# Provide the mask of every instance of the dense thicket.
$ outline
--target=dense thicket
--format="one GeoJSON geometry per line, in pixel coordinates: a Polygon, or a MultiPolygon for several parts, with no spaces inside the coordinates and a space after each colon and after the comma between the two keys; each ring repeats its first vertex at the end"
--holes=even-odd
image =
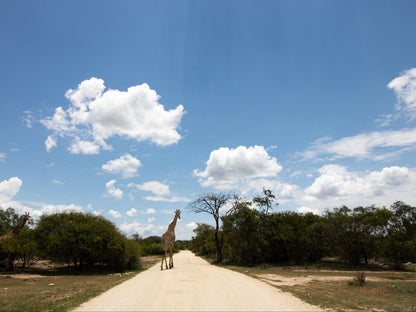
{"type": "MultiPolygon", "coordinates": [[[[354,265],[362,263],[368,263],[368,259],[379,259],[397,268],[407,261],[416,262],[416,208],[401,202],[394,203],[390,208],[364,207],[358,207],[351,209],[345,206],[326,211],[322,216],[289,212],[268,213],[254,209],[250,201],[238,205],[231,214],[222,217],[222,223],[221,231],[224,236],[224,243],[223,252],[224,258],[231,262],[244,265],[252,265],[260,263],[297,263],[302,264],[314,262],[326,256],[335,257],[347,263],[354,265]]],[[[198,254],[215,258],[214,228],[205,224],[198,224],[191,245],[192,250],[198,254]]]]}

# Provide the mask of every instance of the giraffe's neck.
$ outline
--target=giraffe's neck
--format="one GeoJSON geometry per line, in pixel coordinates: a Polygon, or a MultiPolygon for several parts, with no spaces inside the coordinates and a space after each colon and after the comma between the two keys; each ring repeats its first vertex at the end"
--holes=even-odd
{"type": "Polygon", "coordinates": [[[5,234],[0,237],[0,242],[2,242],[11,238],[18,234],[20,231],[24,226],[27,220],[26,216],[25,218],[24,216],[17,225],[11,230],[5,234]]]}
{"type": "Polygon", "coordinates": [[[18,233],[24,226],[27,220],[27,218],[25,217],[23,217],[13,230],[12,230],[14,234],[18,234],[18,233]]]}
{"type": "Polygon", "coordinates": [[[168,228],[171,230],[174,230],[175,228],[178,216],[179,215],[175,215],[174,219],[170,224],[168,228]]]}

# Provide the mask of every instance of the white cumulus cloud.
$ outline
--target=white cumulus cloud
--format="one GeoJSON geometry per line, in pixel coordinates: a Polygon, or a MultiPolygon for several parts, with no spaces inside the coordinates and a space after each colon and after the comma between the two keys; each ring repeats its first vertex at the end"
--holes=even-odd
{"type": "Polygon", "coordinates": [[[127,186],[134,187],[140,190],[152,192],[156,196],[147,196],[143,198],[150,201],[173,202],[187,202],[191,201],[190,199],[182,196],[178,196],[171,194],[169,185],[156,181],[151,181],[140,184],[135,184],[131,183],[127,186]]]}
{"type": "Polygon", "coordinates": [[[324,199],[330,197],[341,199],[351,197],[373,197],[382,195],[389,187],[407,184],[409,180],[409,169],[405,167],[399,167],[395,166],[385,168],[380,171],[374,171],[369,173],[351,172],[345,167],[338,165],[327,165],[322,167],[319,171],[321,175],[312,183],[312,185],[305,189],[305,195],[318,199],[324,199]]]}
{"type": "Polygon", "coordinates": [[[410,120],[414,120],[416,117],[416,68],[412,68],[403,72],[400,76],[392,80],[392,81],[386,86],[394,91],[397,97],[398,102],[396,105],[396,110],[400,112],[404,112],[410,120]]]}
{"type": "Polygon", "coordinates": [[[109,210],[109,212],[108,212],[111,217],[116,218],[121,218],[122,216],[120,212],[113,210],[109,210]]]}
{"type": "Polygon", "coordinates": [[[85,210],[82,206],[74,204],[64,205],[45,204],[41,209],[40,212],[41,215],[48,215],[56,213],[71,212],[81,212],[81,213],[85,210]]]}
{"type": "MultiPolygon", "coordinates": [[[[75,136],[75,137],[71,145],[68,149],[72,154],[98,154],[100,150],[100,146],[98,143],[94,142],[81,140],[78,136],[75,136]]],[[[55,146],[57,145],[55,140],[55,146]]]]}
{"type": "Polygon", "coordinates": [[[148,214],[148,215],[152,214],[156,214],[156,210],[152,208],[148,208],[144,213],[144,214],[148,214]]]}
{"type": "Polygon", "coordinates": [[[252,179],[254,180],[245,181],[241,184],[240,189],[243,196],[255,194],[260,194],[264,188],[271,190],[272,194],[276,196],[276,202],[282,201],[293,199],[295,198],[298,187],[297,185],[285,183],[276,180],[266,179],[252,179]]]}
{"type": "Polygon", "coordinates": [[[108,161],[106,164],[102,165],[102,169],[107,172],[109,173],[116,174],[121,174],[123,178],[127,178],[134,177],[137,173],[138,169],[141,165],[141,164],[140,160],[134,157],[129,154],[126,154],[117,159],[108,161]]]}
{"type": "Polygon", "coordinates": [[[379,207],[388,206],[399,200],[412,205],[416,202],[416,194],[414,191],[414,185],[416,185],[416,169],[396,166],[386,167],[380,170],[368,171],[351,171],[345,166],[330,164],[320,168],[318,177],[313,181],[311,185],[303,190],[303,194],[299,193],[292,203],[296,205],[299,212],[322,212],[326,209],[330,209],[344,205],[351,208],[359,206],[366,206],[375,205],[379,207]]]}
{"type": "Polygon", "coordinates": [[[191,222],[187,224],[186,223],[186,227],[192,230],[196,228],[198,226],[196,222],[191,222]]]}
{"type": "Polygon", "coordinates": [[[150,201],[163,202],[190,202],[191,200],[191,199],[181,196],[170,196],[166,197],[162,196],[146,196],[145,199],[150,201]]]}
{"type": "Polygon", "coordinates": [[[142,184],[138,184],[136,185],[137,189],[145,191],[149,191],[157,195],[165,195],[170,194],[170,190],[169,186],[160,182],[156,181],[150,181],[142,184]]]}
{"type": "Polygon", "coordinates": [[[50,137],[49,135],[45,141],[45,146],[47,151],[49,152],[49,151],[57,146],[57,140],[55,136],[51,135],[50,137]]]}
{"type": "Polygon", "coordinates": [[[103,195],[106,197],[112,197],[118,199],[122,199],[123,197],[123,191],[120,189],[115,187],[116,180],[110,180],[110,181],[106,183],[106,193],[103,195]]]}
{"type": "Polygon", "coordinates": [[[101,148],[111,149],[106,140],[114,136],[133,139],[139,142],[147,140],[161,146],[165,146],[177,143],[181,139],[181,135],[176,131],[185,112],[182,104],[171,110],[165,110],[164,106],[159,103],[160,96],[145,83],[130,87],[125,91],[111,89],[105,90],[104,80],[93,77],[80,83],[76,89],[70,89],[64,94],[70,102],[68,109],[57,107],[53,116],[44,118],[41,122],[53,134],[47,139],[46,148],[49,150],[57,145],[56,136],[72,138],[72,143],[68,150],[72,153],[94,154],[99,152],[101,148]]]}
{"type": "Polygon", "coordinates": [[[144,224],[137,222],[128,223],[124,222],[124,223],[120,225],[120,230],[130,235],[133,234],[138,234],[143,237],[151,236],[155,235],[157,236],[161,236],[167,228],[164,226],[156,226],[152,223],[144,224]]]}
{"type": "Polygon", "coordinates": [[[17,177],[13,177],[8,180],[3,180],[5,181],[0,182],[0,203],[10,201],[20,190],[21,185],[22,187],[22,180],[17,177]]]}
{"type": "Polygon", "coordinates": [[[130,210],[126,212],[127,216],[132,217],[137,217],[137,210],[135,208],[131,208],[130,210]]]}
{"type": "Polygon", "coordinates": [[[208,160],[205,171],[194,170],[194,175],[200,178],[200,182],[202,186],[207,187],[212,186],[218,189],[230,189],[236,186],[241,180],[246,179],[265,177],[275,177],[282,168],[277,162],[276,158],[270,156],[263,146],[252,146],[250,147],[240,146],[234,149],[224,147],[212,151],[208,160]]]}

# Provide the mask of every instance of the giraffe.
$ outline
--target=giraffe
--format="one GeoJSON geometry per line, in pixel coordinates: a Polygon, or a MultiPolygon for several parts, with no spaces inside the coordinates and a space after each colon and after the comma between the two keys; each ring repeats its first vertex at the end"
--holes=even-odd
{"type": "Polygon", "coordinates": [[[17,235],[24,226],[27,220],[30,218],[29,213],[25,213],[18,224],[15,227],[5,234],[0,236],[0,243],[12,238],[17,235]]]}
{"type": "MultiPolygon", "coordinates": [[[[8,240],[16,236],[24,226],[29,218],[30,218],[29,213],[26,212],[23,216],[19,222],[15,227],[5,234],[0,236],[0,244],[7,240],[8,240]]],[[[9,253],[8,258],[7,268],[9,271],[13,271],[14,254],[13,253],[9,253]]]]}
{"type": "Polygon", "coordinates": [[[167,253],[169,250],[169,257],[170,255],[169,264],[169,269],[174,267],[173,266],[173,250],[175,239],[175,232],[174,232],[176,224],[178,217],[180,220],[180,211],[178,208],[175,212],[175,216],[173,221],[172,221],[168,227],[168,230],[162,235],[161,242],[163,251],[161,267],[161,270],[163,270],[163,262],[165,262],[166,269],[168,269],[167,259],[167,253]]]}

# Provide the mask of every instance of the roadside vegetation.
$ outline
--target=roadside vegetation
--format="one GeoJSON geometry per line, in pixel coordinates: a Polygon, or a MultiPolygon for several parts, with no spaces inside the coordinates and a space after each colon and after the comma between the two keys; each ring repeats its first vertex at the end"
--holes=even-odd
{"type": "MultiPolygon", "coordinates": [[[[326,257],[336,258],[343,263],[355,266],[373,263],[387,268],[404,269],[404,263],[416,263],[416,208],[399,201],[393,204],[390,208],[373,206],[349,208],[345,206],[328,210],[321,216],[310,213],[303,214],[290,211],[278,212],[270,212],[271,193],[265,190],[264,196],[255,198],[251,201],[243,200],[234,195],[234,204],[229,206],[228,210],[223,206],[212,212],[217,217],[222,210],[221,226],[215,227],[205,224],[199,224],[194,231],[195,235],[191,241],[190,246],[191,250],[199,255],[214,259],[218,263],[222,262],[247,266],[263,264],[297,264],[306,265],[315,263],[326,257]]],[[[209,207],[215,206],[210,202],[215,201],[216,195],[211,194],[201,202],[209,207]]],[[[190,206],[192,210],[198,212],[203,210],[195,210],[195,204],[200,205],[201,197],[190,206]]]]}
{"type": "MultiPolygon", "coordinates": [[[[133,240],[128,238],[118,230],[114,224],[100,216],[72,212],[68,213],[58,213],[42,216],[34,227],[30,228],[26,225],[13,237],[2,242],[0,248],[0,260],[8,259],[7,269],[13,272],[15,261],[19,260],[22,264],[21,270],[28,268],[37,261],[44,259],[51,260],[56,263],[65,264],[74,270],[83,271],[88,271],[100,269],[107,271],[121,272],[127,270],[133,270],[140,269],[140,246],[133,240]]],[[[10,208],[6,210],[0,210],[0,235],[8,232],[15,227],[21,218],[10,208]]]]}
{"type": "MultiPolygon", "coordinates": [[[[113,287],[129,279],[158,262],[162,251],[159,237],[155,236],[142,239],[139,235],[134,235],[128,238],[116,228],[114,224],[102,217],[79,213],[58,213],[47,216],[42,216],[35,224],[30,218],[23,227],[16,227],[23,218],[10,208],[6,210],[0,209],[0,235],[16,231],[12,237],[0,242],[0,311],[67,311],[113,287]]],[[[175,245],[175,252],[187,248],[189,241],[177,241],[175,245]]]]}
{"type": "Polygon", "coordinates": [[[206,224],[199,224],[194,231],[195,235],[190,242],[190,249],[197,254],[219,265],[260,279],[309,303],[327,309],[339,311],[361,310],[372,311],[416,311],[416,305],[416,208],[399,201],[395,203],[389,208],[372,206],[351,208],[344,206],[327,210],[320,216],[310,213],[304,214],[286,211],[278,212],[276,208],[275,198],[269,190],[264,189],[262,195],[249,200],[230,194],[210,194],[201,196],[190,205],[190,210],[198,213],[203,212],[214,215],[216,227],[206,224]],[[227,204],[222,204],[224,196],[228,198],[227,204]]]}

